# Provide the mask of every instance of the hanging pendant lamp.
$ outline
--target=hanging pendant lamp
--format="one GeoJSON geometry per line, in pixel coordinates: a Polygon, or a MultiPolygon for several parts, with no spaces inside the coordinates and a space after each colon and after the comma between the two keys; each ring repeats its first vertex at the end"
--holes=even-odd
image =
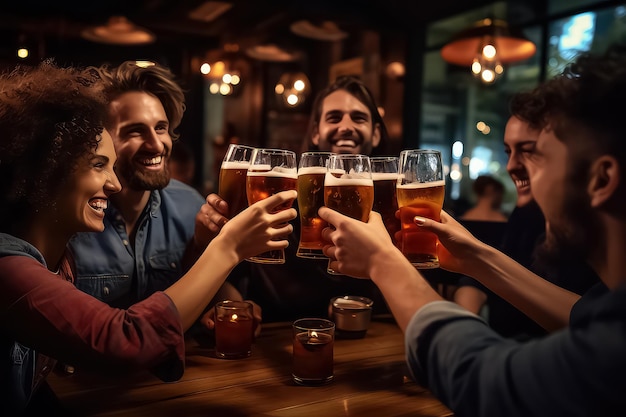
{"type": "Polygon", "coordinates": [[[535,54],[536,50],[534,43],[524,37],[521,32],[511,28],[504,20],[488,18],[481,20],[471,27],[464,30],[455,35],[450,42],[443,47],[441,51],[442,58],[449,63],[461,66],[467,66],[471,68],[474,75],[479,76],[484,83],[493,83],[504,71],[504,65],[530,58],[535,54]]]}

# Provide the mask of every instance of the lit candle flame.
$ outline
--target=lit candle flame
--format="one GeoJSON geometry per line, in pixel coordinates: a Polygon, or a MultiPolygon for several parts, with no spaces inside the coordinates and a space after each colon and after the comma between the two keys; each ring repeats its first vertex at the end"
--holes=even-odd
{"type": "Polygon", "coordinates": [[[232,314],[231,319],[230,321],[232,322],[236,322],[238,318],[238,315],[236,314],[232,314]]]}
{"type": "Polygon", "coordinates": [[[317,332],[313,330],[313,331],[310,332],[310,337],[315,338],[319,337],[318,336],[317,332]]]}

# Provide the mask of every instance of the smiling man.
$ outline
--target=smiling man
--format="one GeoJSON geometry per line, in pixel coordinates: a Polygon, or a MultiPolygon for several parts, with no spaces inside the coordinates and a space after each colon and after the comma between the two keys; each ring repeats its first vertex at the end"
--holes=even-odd
{"type": "MultiPolygon", "coordinates": [[[[365,296],[373,299],[375,312],[387,312],[386,305],[378,289],[372,283],[343,276],[335,276],[327,273],[327,261],[298,258],[296,253],[300,236],[300,223],[298,219],[293,221],[294,231],[289,237],[290,245],[285,251],[286,264],[277,265],[249,263],[238,267],[229,278],[245,297],[255,301],[262,307],[264,322],[289,320],[308,316],[315,317],[327,315],[328,303],[333,296],[342,296],[348,294],[365,296]]],[[[352,76],[342,76],[317,94],[314,102],[306,136],[303,141],[303,151],[320,151],[372,155],[384,147],[388,139],[387,130],[372,93],[360,78],[352,76]]],[[[213,212],[209,217],[213,222],[216,231],[229,217],[227,203],[215,194],[206,197],[213,212]]]]}
{"type": "Polygon", "coordinates": [[[534,317],[548,329],[559,329],[552,334],[522,343],[498,335],[477,316],[453,303],[443,300],[402,255],[389,239],[381,239],[385,229],[379,215],[373,214],[368,223],[362,223],[324,207],[318,212],[334,227],[323,230],[325,239],[334,243],[323,250],[332,259],[331,268],[359,277],[371,278],[381,289],[405,337],[408,364],[416,380],[426,386],[459,416],[622,416],[626,407],[626,262],[626,150],[624,144],[623,107],[617,104],[626,93],[626,48],[613,48],[603,56],[583,55],[561,75],[530,92],[516,95],[513,103],[526,105],[525,118],[540,129],[535,146],[524,158],[533,196],[547,220],[545,252],[557,256],[564,251],[586,261],[603,281],[580,297],[540,278],[495,249],[477,240],[450,216],[442,211],[441,223],[416,216],[416,224],[437,234],[440,241],[439,259],[443,268],[473,276],[491,289],[534,317]]]}
{"type": "MultiPolygon", "coordinates": [[[[169,160],[174,142],[179,136],[175,129],[180,125],[185,108],[183,91],[169,70],[159,65],[143,68],[128,60],[116,68],[102,67],[97,70],[105,83],[109,101],[106,128],[111,134],[117,156],[116,171],[123,189],[111,199],[111,207],[106,211],[104,232],[79,234],[70,242],[77,264],[77,287],[86,292],[115,307],[124,308],[170,286],[184,274],[214,235],[208,228],[204,211],[207,205],[205,199],[192,187],[170,178],[169,160]]],[[[230,284],[225,284],[219,297],[239,299],[240,295],[230,284]]]]}
{"type": "MultiPolygon", "coordinates": [[[[504,134],[504,146],[508,159],[506,168],[517,189],[517,203],[508,220],[499,249],[519,263],[551,282],[577,294],[582,294],[598,282],[598,277],[582,258],[563,253],[559,259],[548,259],[537,249],[545,238],[545,219],[531,192],[531,186],[528,171],[525,164],[527,158],[534,150],[541,131],[536,121],[529,122],[534,104],[519,100],[512,102],[511,111],[512,115],[507,122],[504,134]]],[[[458,287],[454,294],[454,301],[460,305],[477,314],[481,312],[484,305],[489,306],[486,315],[490,326],[502,335],[522,340],[546,334],[546,330],[508,302],[491,291],[474,279],[464,276],[458,280],[458,287]]]]}
{"type": "Polygon", "coordinates": [[[310,138],[311,150],[330,151],[328,152],[371,155],[375,149],[386,142],[387,134],[385,125],[374,101],[371,93],[359,79],[351,76],[342,76],[318,94],[314,103],[307,136],[310,138]]]}

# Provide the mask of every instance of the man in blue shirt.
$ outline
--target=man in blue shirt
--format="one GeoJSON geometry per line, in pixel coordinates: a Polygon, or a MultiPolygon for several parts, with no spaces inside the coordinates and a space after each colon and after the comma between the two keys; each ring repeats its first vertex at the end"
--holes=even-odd
{"type": "MultiPolygon", "coordinates": [[[[109,99],[107,127],[112,136],[117,155],[116,172],[122,185],[122,191],[110,199],[112,204],[105,213],[105,232],[79,234],[69,244],[76,260],[76,283],[78,288],[115,307],[125,308],[147,297],[156,291],[163,290],[179,279],[197,258],[219,229],[208,218],[206,201],[195,189],[176,180],[170,180],[169,159],[173,143],[179,136],[175,130],[180,124],[185,108],[183,91],[169,70],[159,65],[143,68],[129,61],[115,68],[102,67],[98,69],[101,77],[105,82],[107,95],[109,99]]],[[[240,294],[226,282],[215,299],[240,299],[240,294]]]]}
{"type": "Polygon", "coordinates": [[[381,289],[399,325],[405,333],[408,364],[416,381],[425,385],[459,416],[624,416],[626,405],[626,252],[626,149],[624,145],[623,106],[617,105],[626,94],[626,49],[612,49],[604,56],[583,55],[561,75],[528,93],[516,95],[513,102],[530,104],[522,117],[540,128],[537,140],[524,159],[533,195],[546,220],[546,237],[542,252],[558,259],[564,253],[586,259],[602,281],[581,297],[539,277],[497,250],[478,241],[448,214],[442,211],[441,224],[418,216],[415,220],[417,225],[436,234],[441,242],[439,257],[442,267],[471,276],[524,312],[552,333],[525,343],[504,338],[491,329],[481,318],[456,304],[442,299],[385,236],[385,230],[379,216],[373,213],[368,223],[358,222],[322,206],[319,214],[336,228],[326,228],[322,234],[331,243],[324,250],[333,260],[330,267],[354,276],[371,278],[381,289]]]}

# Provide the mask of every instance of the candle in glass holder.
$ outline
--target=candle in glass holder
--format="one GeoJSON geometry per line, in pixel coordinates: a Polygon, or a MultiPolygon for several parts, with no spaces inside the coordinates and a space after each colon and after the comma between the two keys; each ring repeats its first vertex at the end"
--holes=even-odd
{"type": "Polygon", "coordinates": [[[325,319],[307,319],[296,320],[293,324],[293,369],[292,376],[294,381],[301,385],[318,385],[328,383],[334,378],[333,369],[333,360],[334,332],[335,326],[333,322],[325,319]]]}
{"type": "Polygon", "coordinates": [[[365,336],[371,320],[372,309],[373,301],[366,297],[354,296],[347,296],[331,298],[331,318],[335,323],[337,331],[337,337],[346,338],[361,338],[365,336]]]}
{"type": "Polygon", "coordinates": [[[215,348],[216,356],[220,358],[233,359],[246,357],[250,356],[253,336],[253,311],[251,303],[242,301],[223,301],[215,304],[215,348]]]}

